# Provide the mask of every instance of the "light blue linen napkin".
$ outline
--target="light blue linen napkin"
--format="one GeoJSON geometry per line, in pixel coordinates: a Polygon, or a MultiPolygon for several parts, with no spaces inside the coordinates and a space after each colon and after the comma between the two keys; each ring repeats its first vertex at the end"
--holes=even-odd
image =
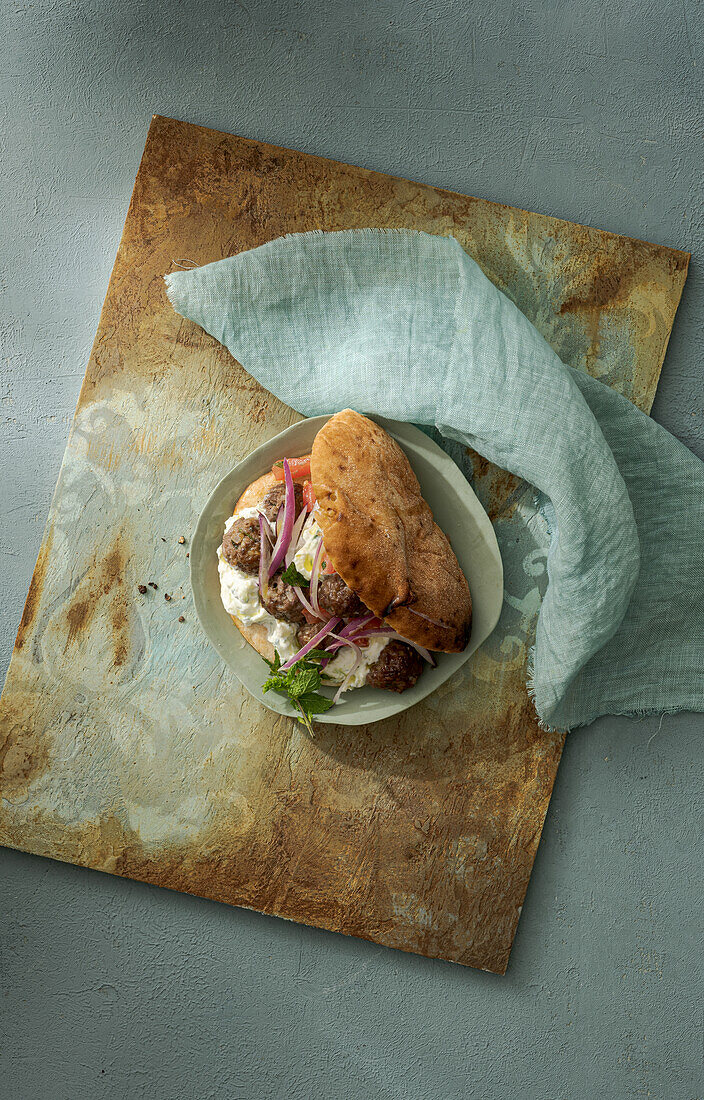
{"type": "MultiPolygon", "coordinates": [[[[297,411],[312,416],[350,407],[437,428],[445,439],[458,441],[532,484],[547,500],[551,537],[547,558],[548,584],[537,621],[529,686],[542,724],[566,730],[608,713],[645,713],[704,708],[704,465],[669,433],[604,384],[564,365],[534,327],[488,279],[454,239],[407,231],[369,230],[292,235],[204,267],[166,275],[167,293],[176,311],[213,334],[260,383],[297,411]]],[[[500,550],[510,571],[512,548],[508,541],[500,550]]]]}

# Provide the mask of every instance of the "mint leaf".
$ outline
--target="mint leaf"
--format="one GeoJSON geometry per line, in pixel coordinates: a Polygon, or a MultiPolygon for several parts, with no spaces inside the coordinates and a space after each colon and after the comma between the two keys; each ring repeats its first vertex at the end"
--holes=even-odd
{"type": "Polygon", "coordinates": [[[317,662],[324,659],[332,659],[332,654],[323,649],[313,649],[306,654],[305,658],[303,658],[303,662],[311,662],[315,661],[317,662]]]}
{"type": "Polygon", "coordinates": [[[321,685],[320,673],[318,668],[307,669],[300,673],[297,679],[298,694],[302,695],[311,692],[317,691],[321,685]]]}
{"type": "Polygon", "coordinates": [[[289,699],[297,712],[297,720],[305,725],[310,735],[314,734],[311,718],[314,714],[324,713],[333,705],[333,701],[317,693],[321,683],[319,661],[329,655],[322,651],[317,651],[315,660],[302,659],[294,664],[290,669],[282,671],[280,657],[277,650],[273,661],[264,660],[272,673],[262,686],[263,692],[273,691],[289,699]]]}
{"type": "Polygon", "coordinates": [[[291,562],[282,575],[282,578],[284,582],[293,586],[304,587],[308,587],[309,583],[309,579],[298,570],[294,562],[291,562]]]}
{"type": "Polygon", "coordinates": [[[263,686],[263,694],[270,690],[287,698],[290,698],[290,696],[288,688],[283,681],[279,683],[276,683],[268,680],[263,686]]]}
{"type": "Polygon", "coordinates": [[[334,705],[333,700],[317,693],[308,693],[298,698],[298,703],[302,705],[309,715],[313,714],[322,713],[328,710],[334,705]]]}
{"type": "Polygon", "coordinates": [[[297,698],[306,693],[316,691],[320,686],[320,675],[317,669],[302,669],[295,677],[291,677],[289,688],[290,693],[293,698],[297,698]]]}
{"type": "Polygon", "coordinates": [[[265,658],[262,658],[268,666],[273,673],[277,673],[280,667],[281,663],[281,659],[278,650],[275,650],[275,654],[273,662],[265,658]]]}

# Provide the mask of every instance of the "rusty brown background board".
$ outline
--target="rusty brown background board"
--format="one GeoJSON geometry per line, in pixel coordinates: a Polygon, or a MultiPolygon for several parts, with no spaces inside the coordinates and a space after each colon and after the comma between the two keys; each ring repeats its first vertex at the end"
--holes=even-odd
{"type": "Polygon", "coordinates": [[[151,126],[0,705],[1,841],[9,846],[229,902],[400,948],[504,972],[561,753],[562,736],[540,732],[525,690],[526,660],[545,574],[544,536],[522,504],[530,489],[471,454],[459,454],[500,536],[524,539],[523,575],[507,576],[505,612],[493,637],[448,685],[399,718],[368,727],[324,727],[312,742],[290,719],[278,718],[244,693],[207,644],[192,612],[188,579],[188,536],[211,487],[244,455],[298,418],[248,376],[214,340],[172,312],[161,277],[179,260],[204,264],[293,231],[396,225],[455,236],[536,325],[565,361],[595,374],[649,410],[687,270],[687,254],[156,116],[151,126]]]}

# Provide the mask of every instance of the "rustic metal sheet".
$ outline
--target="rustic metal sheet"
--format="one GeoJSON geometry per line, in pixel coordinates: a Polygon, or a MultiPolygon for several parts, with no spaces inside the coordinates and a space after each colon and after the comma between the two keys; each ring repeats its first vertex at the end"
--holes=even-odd
{"type": "Polygon", "coordinates": [[[523,505],[529,489],[474,455],[458,452],[502,539],[520,540],[525,550],[520,575],[507,576],[505,612],[494,636],[447,686],[410,712],[371,728],[326,726],[312,742],[290,720],[274,716],[243,692],[205,641],[190,606],[187,537],[212,486],[239,459],[297,417],[248,376],[213,339],[172,312],[161,278],[182,257],[201,265],[292,231],[398,225],[456,237],[535,324],[565,361],[587,369],[649,410],[687,268],[688,254],[158,117],[152,124],[0,705],[1,840],[6,845],[238,904],[425,954],[502,972],[506,965],[560,756],[563,737],[539,731],[524,687],[526,659],[544,578],[545,533],[523,505]]]}

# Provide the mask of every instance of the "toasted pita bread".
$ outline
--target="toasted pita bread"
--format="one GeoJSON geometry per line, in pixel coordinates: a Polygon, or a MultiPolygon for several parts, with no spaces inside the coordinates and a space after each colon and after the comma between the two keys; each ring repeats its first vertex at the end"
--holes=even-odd
{"type": "Polygon", "coordinates": [[[233,514],[246,508],[254,507],[262,503],[264,499],[270,490],[281,484],[275,477],[273,473],[269,471],[248,486],[237,502],[233,510],[233,514]]]}
{"type": "MultiPolygon", "coordinates": [[[[469,641],[472,607],[468,584],[448,541],[435,522],[404,452],[384,430],[367,418],[349,409],[334,415],[316,436],[311,456],[311,478],[318,505],[316,517],[323,532],[326,556],[346,583],[372,611],[406,637],[434,651],[460,652],[469,641]],[[420,616],[428,615],[436,624],[420,616]]],[[[237,501],[234,512],[260,504],[268,492],[279,483],[270,471],[251,484],[237,501]]],[[[269,661],[275,656],[263,624],[244,625],[232,614],[233,620],[247,642],[269,661]]]]}
{"type": "Polygon", "coordinates": [[[311,457],[312,482],[319,509],[317,520],[322,529],[326,554],[344,581],[374,613],[407,638],[430,649],[448,652],[461,652],[469,641],[472,607],[469,587],[448,540],[434,521],[409,462],[399,445],[378,424],[348,408],[332,417],[316,435],[311,457]],[[427,615],[441,626],[422,617],[427,615]]]}
{"type": "Polygon", "coordinates": [[[268,661],[274,661],[275,655],[274,647],[268,639],[266,627],[261,623],[246,624],[241,622],[236,616],[231,614],[231,618],[242,635],[247,642],[268,661]]]}

